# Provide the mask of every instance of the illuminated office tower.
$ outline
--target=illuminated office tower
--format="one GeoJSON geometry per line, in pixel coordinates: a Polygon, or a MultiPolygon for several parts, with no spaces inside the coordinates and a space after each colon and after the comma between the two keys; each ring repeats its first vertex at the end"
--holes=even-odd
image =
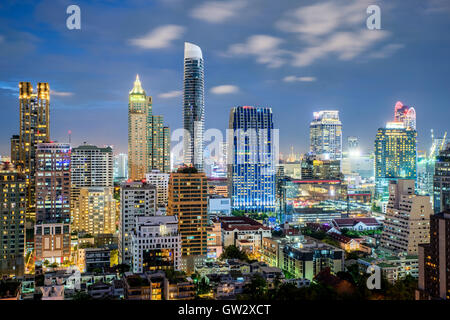
{"type": "Polygon", "coordinates": [[[42,143],[37,145],[36,154],[36,213],[35,236],[35,252],[36,260],[40,262],[47,260],[60,263],[69,258],[70,254],[70,203],[71,177],[70,166],[71,154],[70,145],[65,143],[42,143]]]}
{"type": "Polygon", "coordinates": [[[229,156],[231,160],[231,164],[229,164],[228,173],[233,210],[243,210],[247,212],[274,212],[275,208],[275,148],[272,111],[271,108],[266,108],[245,106],[231,108],[229,124],[230,134],[234,135],[228,139],[230,141],[229,156]]]}
{"type": "Polygon", "coordinates": [[[2,205],[0,207],[0,229],[2,237],[2,242],[0,246],[0,275],[14,275],[18,276],[23,275],[24,269],[25,241],[25,222],[26,200],[26,180],[25,175],[15,168],[11,163],[4,162],[0,164],[0,200],[2,205]]]}
{"type": "Polygon", "coordinates": [[[154,216],[156,212],[156,187],[141,181],[134,181],[132,182],[125,182],[120,185],[120,194],[121,212],[119,222],[119,239],[118,244],[119,262],[131,265],[132,259],[131,245],[132,243],[132,231],[136,228],[137,217],[143,217],[154,216]]]}
{"type": "Polygon", "coordinates": [[[116,202],[113,196],[113,188],[109,187],[82,187],[79,191],[79,197],[75,200],[77,203],[77,215],[73,218],[72,230],[83,231],[94,236],[105,234],[114,234],[116,229],[115,225],[116,215],[116,202]]]}
{"type": "Polygon", "coordinates": [[[416,141],[417,133],[415,130],[405,129],[404,124],[400,122],[388,122],[385,128],[379,128],[375,141],[375,188],[376,198],[386,200],[388,196],[388,188],[390,180],[403,179],[409,179],[416,180],[417,170],[417,160],[416,141]]]}
{"type": "Polygon", "coordinates": [[[152,115],[152,97],[147,95],[143,89],[138,75],[133,88],[129,94],[128,125],[128,175],[131,180],[141,180],[145,178],[145,174],[153,169],[157,169],[163,172],[170,172],[170,135],[169,128],[163,126],[163,120],[162,116],[156,116],[152,115]]]}
{"type": "Polygon", "coordinates": [[[113,177],[114,175],[114,181],[120,182],[128,179],[128,155],[124,153],[121,153],[114,156],[114,163],[113,168],[114,172],[113,177]]]}
{"type": "Polygon", "coordinates": [[[201,171],[203,168],[203,149],[204,121],[204,63],[201,49],[196,45],[186,42],[184,49],[184,75],[183,106],[184,136],[184,163],[188,166],[192,165],[201,171]]]}
{"type": "Polygon", "coordinates": [[[189,273],[194,272],[194,266],[205,258],[207,253],[207,228],[208,224],[207,209],[207,178],[205,173],[199,171],[194,167],[183,167],[170,174],[169,187],[169,193],[167,213],[168,216],[177,216],[179,223],[179,230],[181,237],[181,251],[182,257],[181,264],[181,268],[189,273]]]}
{"type": "Polygon", "coordinates": [[[413,107],[405,106],[402,102],[398,101],[395,106],[394,115],[394,121],[397,122],[402,122],[404,125],[406,129],[416,130],[416,113],[414,108],[413,107]]]}
{"type": "Polygon", "coordinates": [[[438,156],[436,157],[434,179],[433,178],[434,210],[435,213],[439,213],[445,211],[445,210],[450,211],[450,142],[446,148],[440,151],[438,156]]]}
{"type": "Polygon", "coordinates": [[[339,111],[320,111],[318,112],[314,112],[314,119],[310,125],[310,151],[315,154],[320,158],[326,160],[341,160],[342,156],[342,124],[339,118],[339,111]]]}
{"type": "Polygon", "coordinates": [[[49,117],[50,91],[48,83],[38,83],[36,92],[33,92],[33,88],[29,82],[19,82],[20,121],[19,150],[18,159],[14,159],[14,164],[23,169],[27,180],[27,219],[35,219],[35,166],[36,160],[35,156],[37,143],[49,142],[49,126],[50,122],[49,117]]]}
{"type": "Polygon", "coordinates": [[[415,181],[408,179],[399,179],[396,181],[390,181],[389,188],[389,199],[384,222],[384,226],[380,242],[381,246],[395,253],[405,253],[409,255],[418,255],[418,245],[424,243],[428,243],[430,238],[430,217],[433,213],[430,198],[429,196],[423,196],[415,194],[415,181]]]}

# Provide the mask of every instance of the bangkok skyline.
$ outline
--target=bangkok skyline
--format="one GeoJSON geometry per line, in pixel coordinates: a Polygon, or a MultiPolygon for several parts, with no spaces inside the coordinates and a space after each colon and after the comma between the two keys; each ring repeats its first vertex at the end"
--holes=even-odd
{"type": "Polygon", "coordinates": [[[226,130],[231,107],[249,105],[272,108],[275,128],[280,128],[281,151],[288,154],[292,144],[296,153],[309,151],[309,125],[316,110],[338,110],[343,126],[343,147],[345,151],[347,136],[357,136],[364,151],[372,151],[377,129],[393,120],[395,103],[400,100],[417,111],[418,150],[428,150],[431,144],[430,129],[434,129],[435,136],[443,136],[450,114],[448,103],[450,94],[446,86],[449,69],[447,61],[450,51],[450,39],[439,34],[449,26],[450,5],[443,1],[411,1],[406,3],[381,1],[286,1],[279,5],[266,1],[227,1],[221,6],[202,1],[161,0],[157,1],[113,1],[92,3],[79,1],[82,14],[81,30],[67,30],[66,23],[68,1],[15,2],[7,1],[0,4],[0,101],[4,116],[0,117],[0,128],[3,138],[0,144],[0,155],[9,155],[9,137],[19,132],[19,112],[18,85],[20,81],[49,83],[51,91],[50,116],[52,141],[68,142],[68,130],[72,131],[71,143],[75,146],[86,142],[97,145],[113,145],[115,153],[127,152],[127,122],[128,94],[138,73],[147,94],[153,96],[153,113],[162,115],[171,131],[182,127],[183,49],[185,41],[200,45],[205,61],[205,130],[212,128],[226,130]],[[368,4],[378,4],[382,10],[381,30],[367,30],[366,24],[368,4]],[[208,10],[208,15],[197,15],[202,10],[208,10]],[[305,12],[314,13],[314,21],[305,12]],[[270,16],[269,24],[263,21],[270,16]]]}

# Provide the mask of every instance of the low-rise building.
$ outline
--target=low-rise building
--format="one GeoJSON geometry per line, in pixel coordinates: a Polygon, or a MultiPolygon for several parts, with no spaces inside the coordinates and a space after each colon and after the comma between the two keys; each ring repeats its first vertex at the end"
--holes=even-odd
{"type": "Polygon", "coordinates": [[[223,246],[226,247],[232,245],[238,246],[242,240],[247,240],[250,244],[251,252],[258,252],[262,247],[262,242],[264,237],[271,237],[271,232],[270,228],[265,226],[258,222],[250,218],[244,216],[242,217],[218,217],[218,220],[221,224],[223,246]]]}
{"type": "Polygon", "coordinates": [[[382,228],[382,224],[378,220],[374,218],[342,218],[340,219],[333,219],[332,226],[339,230],[345,229],[357,231],[377,230],[382,228]]]}
{"type": "Polygon", "coordinates": [[[172,268],[179,269],[181,256],[181,237],[178,231],[178,220],[176,216],[152,216],[150,217],[136,217],[136,226],[131,236],[132,251],[132,270],[136,273],[140,273],[148,271],[161,270],[172,268]]]}

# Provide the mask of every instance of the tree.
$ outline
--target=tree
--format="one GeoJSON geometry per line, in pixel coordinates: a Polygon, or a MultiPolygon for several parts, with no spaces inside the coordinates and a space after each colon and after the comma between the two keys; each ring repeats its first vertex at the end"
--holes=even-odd
{"type": "Polygon", "coordinates": [[[119,264],[115,266],[115,268],[116,272],[117,272],[122,275],[126,272],[128,272],[130,270],[130,266],[126,264],[119,264]]]}
{"type": "Polygon", "coordinates": [[[251,299],[256,300],[265,299],[266,297],[267,287],[267,283],[265,279],[260,275],[258,274],[254,274],[252,278],[250,283],[245,286],[244,293],[250,296],[251,299]]]}
{"type": "Polygon", "coordinates": [[[228,259],[238,259],[242,261],[250,262],[250,259],[246,253],[240,250],[236,246],[232,245],[226,247],[225,248],[221,256],[220,257],[221,260],[228,259]]]}

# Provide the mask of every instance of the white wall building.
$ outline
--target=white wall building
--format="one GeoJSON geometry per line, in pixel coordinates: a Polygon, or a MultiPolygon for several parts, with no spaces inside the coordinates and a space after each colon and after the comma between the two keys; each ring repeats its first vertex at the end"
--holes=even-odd
{"type": "Polygon", "coordinates": [[[181,237],[178,231],[178,220],[176,216],[154,216],[152,217],[137,217],[135,230],[132,233],[132,271],[135,273],[143,273],[143,272],[169,268],[179,269],[181,256],[181,237]]]}
{"type": "Polygon", "coordinates": [[[121,212],[119,224],[119,262],[131,265],[132,260],[131,243],[131,236],[136,224],[136,217],[143,217],[154,216],[156,212],[156,187],[147,183],[139,182],[126,182],[121,185],[120,197],[121,199],[121,212]]]}
{"type": "Polygon", "coordinates": [[[155,186],[156,187],[157,197],[157,206],[160,207],[166,207],[168,202],[168,187],[170,175],[169,173],[165,173],[161,172],[158,170],[152,170],[152,172],[146,174],[146,181],[147,183],[155,186]]]}

